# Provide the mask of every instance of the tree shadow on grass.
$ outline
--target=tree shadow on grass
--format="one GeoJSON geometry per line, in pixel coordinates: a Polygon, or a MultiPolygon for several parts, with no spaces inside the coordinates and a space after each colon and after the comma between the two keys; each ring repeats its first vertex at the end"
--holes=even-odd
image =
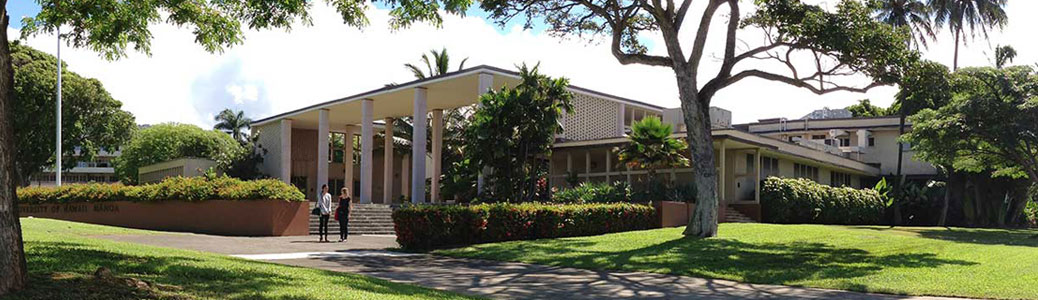
{"type": "Polygon", "coordinates": [[[596,270],[633,270],[707,278],[719,278],[751,283],[784,284],[806,280],[827,279],[847,279],[871,275],[888,268],[931,268],[943,265],[972,265],[977,263],[960,260],[941,259],[930,253],[916,253],[881,255],[854,248],[840,248],[821,243],[747,243],[729,239],[709,239],[679,238],[646,247],[624,251],[602,251],[588,250],[591,244],[585,241],[569,239],[547,240],[536,243],[525,243],[512,247],[497,246],[481,247],[469,256],[508,261],[525,261],[542,264],[596,270]]]}
{"type": "MultiPolygon", "coordinates": [[[[110,250],[106,247],[70,242],[34,241],[26,246],[27,262],[34,280],[27,289],[48,288],[56,283],[45,279],[55,274],[69,273],[88,278],[98,267],[107,267],[118,276],[131,277],[170,287],[196,297],[222,299],[310,299],[305,295],[289,295],[269,296],[264,293],[292,286],[298,286],[298,278],[263,266],[273,264],[261,262],[240,262],[230,258],[216,257],[211,259],[173,254],[128,254],[110,250]],[[258,265],[242,267],[241,263],[258,265]]],[[[355,290],[367,291],[389,295],[434,295],[438,293],[420,288],[389,283],[382,280],[351,274],[324,272],[330,284],[355,290]]],[[[120,294],[131,295],[130,299],[142,298],[155,299],[165,298],[133,297],[134,293],[124,292],[120,294]]],[[[60,294],[50,299],[68,299],[60,294]]]]}
{"type": "Polygon", "coordinates": [[[924,228],[920,227],[883,227],[864,226],[860,227],[850,227],[856,229],[865,229],[877,231],[900,231],[904,232],[915,233],[922,237],[927,238],[963,243],[991,245],[1000,245],[1021,246],[1038,247],[1038,230],[1028,229],[999,229],[977,228],[964,228],[952,227],[944,228],[928,227],[924,228]]]}

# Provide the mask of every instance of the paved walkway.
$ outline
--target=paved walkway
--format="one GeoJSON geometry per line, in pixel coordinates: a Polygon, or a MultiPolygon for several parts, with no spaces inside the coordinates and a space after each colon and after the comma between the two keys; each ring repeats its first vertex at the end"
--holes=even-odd
{"type": "Polygon", "coordinates": [[[712,280],[689,277],[638,272],[611,272],[470,259],[451,258],[421,254],[409,254],[380,250],[396,246],[393,236],[351,236],[348,243],[312,243],[313,237],[280,237],[268,238],[226,237],[191,234],[138,236],[130,235],[102,237],[109,239],[161,246],[214,252],[289,265],[361,274],[397,282],[409,283],[444,290],[501,299],[593,299],[616,298],[691,299],[938,299],[929,297],[910,297],[771,285],[748,284],[722,280],[712,280]]]}

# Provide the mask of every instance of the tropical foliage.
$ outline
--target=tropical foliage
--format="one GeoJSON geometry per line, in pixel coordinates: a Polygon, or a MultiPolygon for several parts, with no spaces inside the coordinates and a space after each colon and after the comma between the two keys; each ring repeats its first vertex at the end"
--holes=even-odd
{"type": "Polygon", "coordinates": [[[625,203],[552,205],[535,203],[512,204],[499,203],[465,206],[428,206],[424,205],[404,207],[393,211],[393,216],[398,244],[407,249],[424,249],[501,241],[526,240],[561,237],[597,235],[606,233],[648,229],[658,227],[655,209],[651,206],[625,203]]]}
{"type": "Polygon", "coordinates": [[[874,105],[873,105],[869,99],[863,99],[859,100],[858,104],[851,105],[845,108],[846,109],[851,112],[853,117],[872,117],[887,116],[891,115],[896,114],[896,111],[892,112],[889,109],[874,105]]]}
{"type": "Polygon", "coordinates": [[[935,25],[939,27],[947,27],[954,36],[955,42],[953,64],[953,70],[958,70],[959,45],[964,42],[962,34],[967,34],[971,37],[975,37],[978,32],[986,39],[990,29],[1001,29],[1009,22],[1004,8],[1008,0],[930,0],[929,5],[934,15],[935,25]]]}
{"type": "Polygon", "coordinates": [[[1017,55],[1016,50],[1012,46],[1006,45],[1001,45],[995,48],[995,65],[997,69],[1001,69],[1005,66],[1012,62],[1017,55]]]}
{"type": "Polygon", "coordinates": [[[689,146],[682,140],[669,137],[672,133],[672,126],[661,122],[659,117],[647,117],[632,124],[631,132],[627,137],[632,141],[620,147],[618,153],[619,160],[631,169],[639,168],[647,170],[649,182],[656,182],[656,170],[660,168],[679,167],[688,166],[689,161],[683,153],[689,146]]]}
{"type": "Polygon", "coordinates": [[[545,181],[549,165],[543,158],[550,155],[556,132],[562,129],[559,121],[562,114],[572,110],[571,100],[573,96],[567,89],[569,80],[562,78],[553,78],[540,74],[537,65],[532,68],[523,65],[519,67],[520,83],[514,87],[506,87],[499,90],[491,90],[480,98],[480,105],[476,110],[470,125],[465,128],[465,158],[471,166],[485,166],[491,169],[486,178],[489,188],[480,198],[514,202],[523,202],[548,197],[545,181]]]}
{"type": "Polygon", "coordinates": [[[214,121],[218,122],[214,125],[214,129],[228,133],[237,141],[244,143],[248,142],[248,132],[251,128],[251,119],[245,116],[243,111],[235,112],[229,109],[225,109],[215,116],[214,121]]]}
{"type": "MultiPolygon", "coordinates": [[[[13,107],[12,121],[15,128],[14,135],[17,146],[14,155],[16,176],[19,185],[27,185],[32,175],[54,166],[56,142],[55,135],[56,102],[55,91],[57,77],[55,57],[15,42],[11,47],[14,72],[14,96],[18,99],[13,107]]],[[[133,115],[122,109],[122,103],[112,98],[98,80],[84,77],[68,71],[67,67],[63,69],[62,88],[62,166],[65,171],[76,166],[78,161],[90,161],[101,151],[114,152],[129,139],[136,127],[133,115]]]]}
{"type": "Polygon", "coordinates": [[[20,188],[17,192],[20,203],[31,204],[93,202],[120,201],[146,202],[163,201],[245,200],[270,200],[305,201],[305,196],[296,188],[280,180],[272,179],[245,181],[224,176],[213,177],[171,177],[157,183],[137,186],[129,186],[118,184],[93,183],[87,184],[70,184],[61,186],[20,188]]]}
{"type": "Polygon", "coordinates": [[[136,184],[138,180],[138,169],[144,166],[184,157],[206,158],[216,161],[223,161],[226,157],[240,153],[240,144],[232,139],[230,135],[214,130],[204,130],[194,125],[170,123],[165,123],[152,126],[138,131],[122,149],[122,154],[114,160],[116,174],[125,184],[136,184]]]}
{"type": "MultiPolygon", "coordinates": [[[[450,57],[447,52],[447,48],[442,48],[439,52],[434,49],[429,51],[429,55],[422,54],[421,59],[427,69],[424,72],[420,67],[410,63],[404,64],[405,68],[412,72],[417,79],[424,79],[428,77],[432,77],[445,74],[449,72],[450,64],[450,57]]],[[[464,69],[464,65],[468,58],[463,58],[456,70],[460,70],[464,69]]]]}
{"type": "Polygon", "coordinates": [[[931,19],[931,9],[924,1],[918,0],[881,0],[876,10],[876,18],[882,22],[897,28],[905,28],[911,32],[909,42],[915,41],[916,45],[927,46],[927,39],[932,39],[936,38],[931,19]]]}
{"type": "Polygon", "coordinates": [[[570,188],[563,189],[552,194],[551,202],[556,203],[606,203],[629,202],[631,199],[631,190],[629,185],[624,182],[616,182],[612,184],[604,183],[585,182],[570,188]]]}

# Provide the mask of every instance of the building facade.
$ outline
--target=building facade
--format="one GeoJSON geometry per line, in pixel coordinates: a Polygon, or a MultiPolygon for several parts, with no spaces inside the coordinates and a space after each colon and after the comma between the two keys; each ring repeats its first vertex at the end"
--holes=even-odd
{"type": "MultiPolygon", "coordinates": [[[[444,202],[438,195],[438,183],[443,167],[440,162],[442,147],[443,110],[474,105],[481,94],[489,90],[519,84],[519,73],[489,66],[479,66],[443,75],[386,87],[257,120],[252,125],[259,135],[260,144],[268,150],[262,167],[264,172],[300,187],[313,200],[320,185],[327,184],[335,190],[342,186],[353,186],[355,198],[361,203],[444,202]],[[410,152],[393,151],[392,120],[402,117],[414,117],[415,137],[410,152]],[[334,150],[329,140],[332,135],[346,136],[347,144],[360,143],[360,154],[351,145],[334,150]],[[426,119],[431,121],[430,151],[426,151],[426,119]],[[340,161],[332,161],[341,150],[340,161]]],[[[718,108],[710,108],[722,201],[728,205],[759,204],[759,182],[769,176],[808,178],[817,182],[836,186],[867,187],[891,168],[891,152],[896,162],[897,118],[796,120],[774,119],[748,124],[731,124],[731,112],[718,108]]],[[[626,181],[636,188],[645,180],[646,170],[628,169],[618,161],[615,148],[629,141],[626,136],[634,122],[652,116],[674,125],[674,137],[684,138],[685,128],[680,109],[663,107],[570,85],[573,95],[573,111],[562,118],[563,130],[557,133],[550,161],[549,185],[559,188],[567,187],[575,176],[578,182],[601,182],[626,181]]],[[[914,160],[906,153],[906,174],[933,174],[931,166],[914,160]]],[[[690,167],[657,171],[677,182],[688,182],[692,175],[690,167]]]]}
{"type": "MultiPolygon", "coordinates": [[[[120,155],[122,151],[111,151],[99,150],[93,159],[89,161],[80,161],[72,168],[62,172],[62,183],[114,183],[120,181],[115,174],[112,160],[120,155]]],[[[56,185],[56,174],[53,168],[48,168],[43,171],[34,175],[30,179],[30,185],[35,186],[52,186],[56,185]]],[[[76,149],[76,155],[78,155],[78,149],[76,149]]]]}

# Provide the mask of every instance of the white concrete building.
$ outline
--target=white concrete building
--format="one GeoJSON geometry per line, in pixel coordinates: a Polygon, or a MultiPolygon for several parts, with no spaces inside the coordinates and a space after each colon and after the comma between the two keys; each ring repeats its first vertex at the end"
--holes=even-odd
{"type": "MultiPolygon", "coordinates": [[[[444,201],[437,198],[441,165],[443,110],[476,104],[479,96],[487,90],[516,85],[519,81],[519,73],[489,66],[478,66],[443,75],[386,87],[260,119],[253,123],[253,129],[259,132],[260,142],[267,151],[262,171],[303,188],[310,199],[315,199],[317,187],[326,183],[334,190],[343,185],[353,185],[356,199],[363,203],[398,203],[402,196],[414,202],[444,201]],[[392,142],[375,143],[376,131],[391,132],[392,119],[408,116],[416,120],[414,146],[408,154],[394,154],[392,142]],[[360,139],[360,162],[353,160],[353,147],[345,146],[342,162],[333,162],[329,139],[330,133],[360,139]],[[432,119],[431,151],[426,153],[425,118],[432,119]]],[[[889,169],[889,152],[885,146],[895,140],[888,132],[890,122],[886,119],[854,119],[830,124],[826,121],[764,121],[751,124],[731,125],[731,112],[711,107],[714,142],[722,191],[720,197],[726,204],[756,219],[760,217],[758,183],[768,176],[809,178],[823,184],[861,187],[889,169]],[[856,139],[846,146],[829,148],[823,143],[809,144],[798,140],[813,138],[816,132],[832,133],[826,137],[837,140],[847,138],[856,139]],[[857,140],[858,129],[875,138],[873,151],[849,151],[869,139],[857,140]],[[772,126],[807,129],[802,132],[776,129],[772,126]],[[794,134],[800,139],[789,139],[794,134]]],[[[619,163],[613,148],[629,141],[626,136],[632,123],[648,116],[657,116],[675,126],[675,137],[684,137],[685,129],[679,108],[666,108],[579,87],[569,86],[574,95],[572,113],[563,117],[564,130],[558,134],[550,161],[550,186],[567,187],[566,177],[573,173],[580,181],[610,182],[619,180],[627,181],[637,188],[646,170],[629,170],[619,163]]],[[[691,168],[658,171],[680,182],[690,180],[691,168]]],[[[926,165],[913,165],[905,168],[925,174],[926,165]]]]}

